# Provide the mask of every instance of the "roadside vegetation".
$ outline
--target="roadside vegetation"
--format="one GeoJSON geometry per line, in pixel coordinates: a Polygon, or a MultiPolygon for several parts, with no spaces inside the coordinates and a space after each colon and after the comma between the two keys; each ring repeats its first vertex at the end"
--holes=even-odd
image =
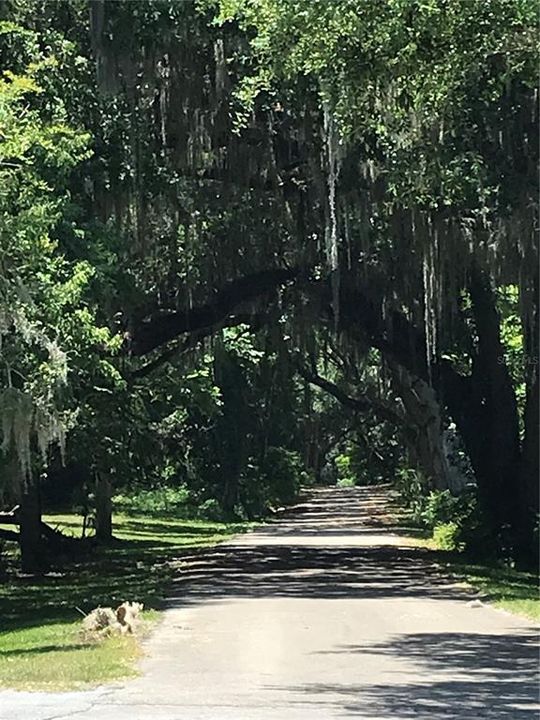
{"type": "Polygon", "coordinates": [[[419,492],[418,484],[422,482],[415,472],[401,472],[395,484],[398,520],[405,534],[411,534],[419,544],[430,549],[435,559],[465,585],[478,591],[480,598],[496,607],[535,621],[540,621],[540,589],[538,573],[517,569],[508,545],[498,549],[488,542],[476,499],[475,488],[471,487],[464,493],[453,495],[447,491],[419,492]]]}
{"type": "MultiPolygon", "coordinates": [[[[82,615],[99,606],[116,606],[129,599],[144,603],[142,634],[159,618],[159,611],[172,571],[170,562],[186,553],[211,546],[246,528],[243,524],[230,524],[198,520],[184,520],[156,514],[143,518],[139,515],[119,514],[115,516],[113,532],[116,541],[104,549],[90,544],[77,559],[59,559],[56,568],[41,576],[22,576],[9,572],[17,557],[5,557],[4,580],[0,585],[0,687],[38,690],[65,690],[96,684],[134,675],[141,652],[140,645],[141,636],[114,636],[98,641],[84,641],[80,634],[82,615]]],[[[82,517],[71,513],[45,515],[47,522],[73,537],[81,537],[82,517]]]]}
{"type": "Polygon", "coordinates": [[[502,566],[498,563],[478,563],[464,557],[455,557],[447,563],[448,570],[461,579],[469,586],[477,590],[484,601],[500,609],[540,623],[540,600],[539,579],[537,574],[520,571],[510,567],[502,566]]]}

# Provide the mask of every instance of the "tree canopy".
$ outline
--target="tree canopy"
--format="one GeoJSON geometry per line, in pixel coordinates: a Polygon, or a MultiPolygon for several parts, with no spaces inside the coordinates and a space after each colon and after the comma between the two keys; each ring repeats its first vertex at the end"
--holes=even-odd
{"type": "Polygon", "coordinates": [[[424,0],[334,0],[53,1],[19,0],[4,2],[0,11],[0,388],[3,446],[3,500],[24,503],[40,483],[47,492],[105,482],[115,487],[164,485],[186,488],[196,504],[252,517],[293,498],[300,483],[350,473],[368,483],[415,470],[424,490],[459,492],[472,483],[492,545],[530,561],[538,519],[538,122],[536,4],[529,0],[424,0]]]}

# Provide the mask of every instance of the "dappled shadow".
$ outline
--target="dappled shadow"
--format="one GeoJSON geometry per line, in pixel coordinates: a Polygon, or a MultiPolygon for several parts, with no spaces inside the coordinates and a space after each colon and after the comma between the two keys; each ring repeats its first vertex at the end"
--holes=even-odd
{"type": "Polygon", "coordinates": [[[389,488],[372,486],[366,488],[328,489],[315,491],[295,507],[282,512],[277,520],[261,528],[253,535],[239,538],[236,544],[221,545],[197,555],[187,554],[180,558],[178,572],[170,593],[170,603],[196,603],[234,597],[376,598],[381,597],[456,597],[456,591],[452,581],[431,561],[429,551],[423,548],[399,547],[399,538],[394,538],[395,544],[388,542],[394,530],[395,513],[389,503],[389,488]]]}
{"type": "Polygon", "coordinates": [[[91,553],[82,557],[78,561],[59,566],[52,572],[43,576],[26,576],[10,575],[0,586],[0,647],[2,643],[2,633],[59,623],[78,623],[81,617],[79,608],[86,613],[98,605],[107,606],[118,604],[128,599],[137,599],[149,607],[161,607],[163,599],[163,577],[168,575],[167,563],[180,552],[179,546],[185,544],[193,555],[197,544],[203,547],[217,539],[225,531],[224,526],[203,526],[182,522],[147,523],[136,520],[133,526],[140,529],[141,535],[134,533],[132,527],[126,528],[127,520],[118,528],[129,533],[130,539],[121,539],[106,547],[94,547],[91,553]],[[146,531],[155,537],[144,537],[146,531]]]}
{"type": "Polygon", "coordinates": [[[369,531],[381,529],[388,531],[400,529],[396,523],[399,513],[395,503],[396,496],[388,485],[351,488],[337,488],[313,490],[299,503],[280,512],[276,522],[272,526],[273,532],[279,535],[296,534],[302,535],[314,532],[322,536],[326,533],[369,531]]]}
{"type": "Polygon", "coordinates": [[[429,553],[420,549],[397,549],[392,547],[344,548],[329,548],[288,545],[258,545],[254,546],[222,546],[208,551],[202,556],[187,556],[183,558],[185,565],[174,580],[170,595],[170,603],[199,603],[202,599],[213,600],[234,597],[375,598],[380,597],[456,597],[456,590],[451,580],[439,572],[438,567],[428,560],[429,553]]]}
{"type": "Polygon", "coordinates": [[[329,652],[362,654],[366,663],[377,662],[376,656],[386,655],[405,661],[408,677],[395,673],[395,679],[388,683],[347,684],[343,683],[310,683],[299,686],[288,686],[280,688],[285,693],[304,694],[308,697],[319,696],[321,704],[342,710],[345,716],[377,716],[400,719],[435,720],[439,719],[470,720],[474,718],[498,718],[502,720],[530,720],[539,716],[538,693],[538,651],[537,634],[523,631],[520,635],[506,635],[475,633],[435,633],[398,635],[381,644],[351,645],[341,646],[329,652]]]}
{"type": "MultiPolygon", "coordinates": [[[[180,607],[247,598],[303,598],[354,599],[419,598],[423,600],[470,599],[470,592],[455,586],[455,581],[440,569],[434,554],[425,548],[405,546],[400,538],[401,528],[394,523],[386,489],[370,488],[341,491],[320,491],[251,536],[207,550],[201,555],[186,555],[181,559],[168,603],[180,607]]],[[[282,692],[286,706],[316,704],[318,709],[328,708],[328,717],[357,717],[429,720],[471,720],[478,718],[529,720],[537,716],[537,635],[524,629],[520,634],[452,633],[398,634],[381,643],[350,644],[322,650],[320,654],[360,656],[350,665],[359,669],[354,683],[336,682],[264,686],[269,690],[282,692]]],[[[344,667],[342,657],[337,665],[329,656],[329,667],[344,667]]]]}
{"type": "Polygon", "coordinates": [[[214,526],[210,525],[206,527],[188,522],[184,523],[180,521],[171,519],[171,522],[164,521],[146,520],[142,518],[128,519],[124,517],[118,527],[118,531],[122,534],[128,533],[130,536],[138,534],[149,535],[164,534],[174,536],[192,537],[213,536],[229,533],[226,526],[214,526]]]}

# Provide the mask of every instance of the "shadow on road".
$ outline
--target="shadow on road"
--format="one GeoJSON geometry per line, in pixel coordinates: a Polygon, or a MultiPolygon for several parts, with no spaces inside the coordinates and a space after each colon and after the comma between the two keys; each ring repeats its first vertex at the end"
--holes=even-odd
{"type": "Polygon", "coordinates": [[[308,697],[319,696],[322,704],[340,708],[346,716],[363,715],[385,718],[428,720],[447,718],[454,720],[472,720],[476,718],[490,718],[504,720],[531,720],[540,716],[534,700],[538,700],[538,647],[536,634],[532,632],[513,636],[473,633],[432,633],[397,636],[382,644],[367,646],[342,646],[335,653],[357,653],[372,655],[375,663],[377,655],[389,655],[413,661],[419,665],[418,682],[403,684],[308,684],[297,687],[288,686],[280,689],[288,693],[305,693],[308,697]]]}
{"type": "MultiPolygon", "coordinates": [[[[358,488],[341,491],[319,491],[293,510],[283,513],[276,523],[258,530],[251,543],[248,538],[239,538],[236,545],[221,545],[201,555],[183,557],[170,599],[171,606],[181,607],[251,598],[365,599],[418,598],[425,600],[469,600],[471,595],[443,573],[425,548],[404,546],[398,537],[400,529],[395,526],[387,488],[358,488]],[[395,533],[394,541],[386,542],[395,533]]],[[[329,716],[430,720],[473,720],[480,717],[504,720],[531,720],[538,717],[537,692],[538,649],[536,633],[524,627],[511,635],[474,632],[399,633],[378,644],[341,645],[320,654],[361,656],[359,666],[373,667],[373,681],[312,683],[266,687],[280,692],[291,703],[316,703],[317,708],[328,707],[329,716]],[[378,682],[378,668],[385,666],[384,656],[403,661],[404,676],[397,665],[391,678],[384,677],[378,682]]],[[[329,656],[329,668],[335,664],[329,656]]]]}
{"type": "Polygon", "coordinates": [[[350,598],[407,597],[456,598],[456,589],[448,578],[440,573],[435,565],[425,560],[423,551],[402,549],[397,554],[396,549],[388,547],[364,548],[326,548],[286,545],[260,545],[256,547],[242,546],[218,549],[204,554],[204,558],[194,556],[186,559],[190,564],[174,582],[170,595],[170,603],[198,604],[204,599],[215,602],[227,598],[298,597],[313,598],[350,598]]]}
{"type": "Polygon", "coordinates": [[[242,543],[242,537],[237,545],[222,545],[198,554],[183,556],[170,596],[171,604],[197,604],[204,600],[216,602],[223,598],[302,597],[310,598],[455,597],[457,589],[429,558],[430,553],[426,549],[379,544],[394,532],[398,532],[389,504],[388,488],[379,486],[341,490],[337,489],[316,491],[302,504],[281,514],[278,521],[262,528],[256,544],[242,543]],[[365,547],[351,547],[350,539],[365,538],[365,547]]]}

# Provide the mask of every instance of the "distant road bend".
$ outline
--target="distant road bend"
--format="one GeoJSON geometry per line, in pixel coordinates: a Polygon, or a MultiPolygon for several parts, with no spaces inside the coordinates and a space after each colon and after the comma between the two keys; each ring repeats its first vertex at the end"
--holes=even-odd
{"type": "Polygon", "coordinates": [[[470,607],[471,596],[446,577],[421,548],[416,548],[392,526],[388,487],[315,490],[302,503],[269,525],[205,552],[181,559],[163,621],[146,644],[141,677],[123,684],[73,694],[0,692],[0,720],[312,720],[343,718],[445,720],[535,720],[539,717],[537,632],[529,622],[489,607],[470,607]]]}

